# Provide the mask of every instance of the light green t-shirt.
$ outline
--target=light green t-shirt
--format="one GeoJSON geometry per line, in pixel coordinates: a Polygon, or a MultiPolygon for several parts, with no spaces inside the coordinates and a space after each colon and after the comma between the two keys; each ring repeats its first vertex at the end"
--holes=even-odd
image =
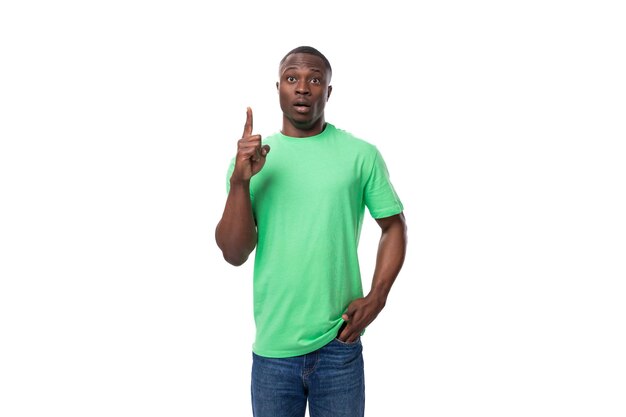
{"type": "MultiPolygon", "coordinates": [[[[263,140],[272,147],[264,167],[250,182],[251,201],[257,225],[258,237],[255,258],[253,292],[256,335],[253,350],[256,354],[267,357],[288,357],[306,354],[320,348],[332,340],[343,322],[341,316],[351,301],[363,296],[357,249],[365,205],[373,218],[384,218],[402,212],[403,207],[390,181],[386,166],[376,147],[328,123],[325,130],[317,135],[304,138],[294,138],[278,133],[263,140]]],[[[227,175],[228,180],[234,168],[234,158],[227,175]]]]}

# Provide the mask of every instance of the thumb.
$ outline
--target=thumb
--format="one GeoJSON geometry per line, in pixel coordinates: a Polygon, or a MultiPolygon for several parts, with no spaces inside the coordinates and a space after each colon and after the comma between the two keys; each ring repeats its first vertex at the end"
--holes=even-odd
{"type": "Polygon", "coordinates": [[[270,151],[270,146],[266,144],[267,145],[263,145],[261,149],[261,154],[262,156],[266,156],[270,151]]]}

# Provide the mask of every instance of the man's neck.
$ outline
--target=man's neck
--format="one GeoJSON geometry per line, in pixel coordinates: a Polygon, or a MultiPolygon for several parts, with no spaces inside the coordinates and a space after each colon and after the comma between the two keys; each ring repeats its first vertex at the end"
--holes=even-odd
{"type": "Polygon", "coordinates": [[[283,125],[281,133],[286,136],[298,138],[303,138],[317,135],[324,131],[326,124],[324,118],[325,117],[321,117],[310,126],[299,126],[295,124],[291,121],[287,119],[283,118],[283,125]]]}

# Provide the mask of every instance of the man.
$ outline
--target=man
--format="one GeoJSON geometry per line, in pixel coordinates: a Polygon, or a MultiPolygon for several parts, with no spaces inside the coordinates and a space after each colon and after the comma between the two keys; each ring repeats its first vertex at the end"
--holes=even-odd
{"type": "Polygon", "coordinates": [[[233,265],[242,265],[256,247],[254,274],[254,309],[256,337],[253,347],[252,383],[252,406],[255,417],[305,416],[307,400],[311,417],[342,416],[364,416],[364,380],[361,335],[384,307],[391,287],[403,264],[406,245],[406,229],[402,205],[391,184],[384,161],[374,146],[326,123],[324,115],[325,105],[332,92],[330,62],[315,48],[303,46],[290,51],[280,62],[277,86],[283,117],[281,132],[271,136],[262,144],[261,136],[253,133],[253,113],[249,108],[236,156],[229,169],[228,194],[223,215],[216,229],[216,240],[226,260],[233,265]],[[357,248],[365,205],[382,230],[371,289],[364,298],[357,256],[357,248]]]}

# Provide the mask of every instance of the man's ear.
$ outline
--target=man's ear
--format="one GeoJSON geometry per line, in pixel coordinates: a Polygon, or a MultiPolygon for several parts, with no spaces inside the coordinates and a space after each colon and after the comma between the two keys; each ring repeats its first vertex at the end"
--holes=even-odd
{"type": "Polygon", "coordinates": [[[279,89],[279,83],[277,80],[276,84],[277,92],[279,89]]]}
{"type": "Polygon", "coordinates": [[[328,87],[327,102],[328,100],[329,99],[332,92],[332,87],[330,84],[328,87]]]}

